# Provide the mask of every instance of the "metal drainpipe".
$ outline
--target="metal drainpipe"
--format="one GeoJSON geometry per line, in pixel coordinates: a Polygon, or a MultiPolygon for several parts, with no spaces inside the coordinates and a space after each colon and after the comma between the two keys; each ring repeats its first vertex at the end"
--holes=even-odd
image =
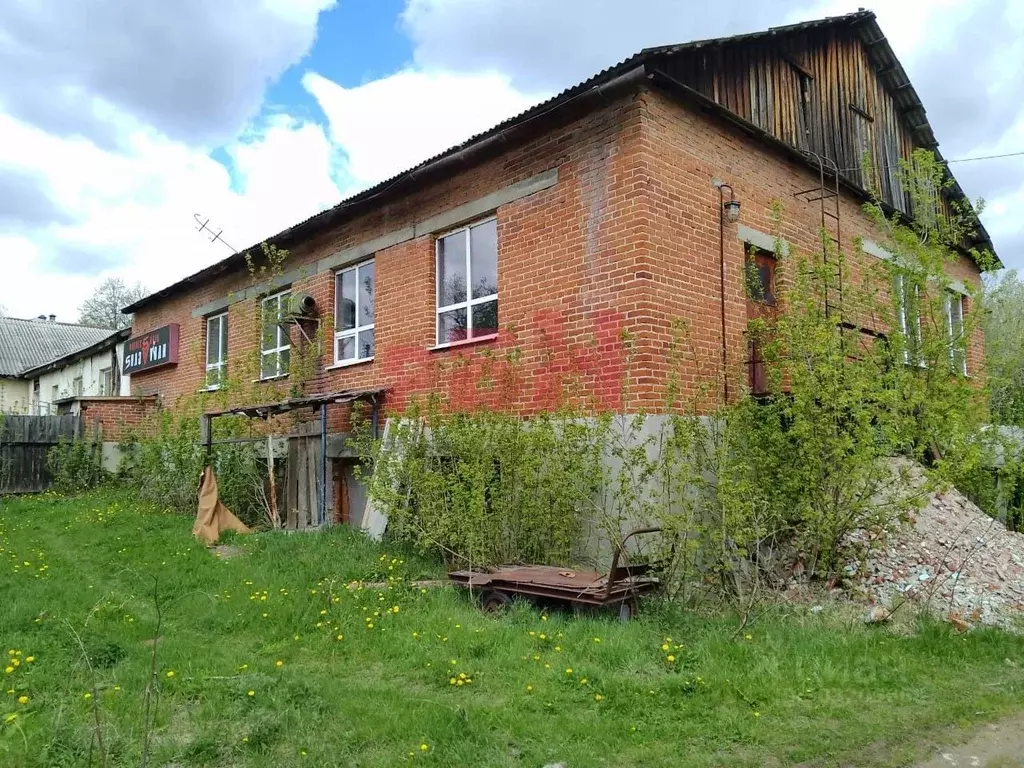
{"type": "Polygon", "coordinates": [[[717,184],[719,195],[719,204],[718,208],[719,222],[720,260],[720,308],[722,348],[721,354],[722,360],[723,386],[725,404],[729,402],[729,381],[727,363],[726,299],[725,264],[725,249],[724,188],[729,188],[731,196],[734,192],[730,185],[723,183],[717,184]]]}

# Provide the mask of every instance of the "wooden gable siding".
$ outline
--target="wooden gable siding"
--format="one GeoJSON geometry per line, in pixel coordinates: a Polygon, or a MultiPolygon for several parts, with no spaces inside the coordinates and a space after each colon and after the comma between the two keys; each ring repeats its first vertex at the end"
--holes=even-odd
{"type": "Polygon", "coordinates": [[[876,187],[885,201],[902,212],[912,215],[910,199],[899,183],[899,159],[909,159],[917,145],[894,99],[878,79],[867,50],[855,28],[841,28],[795,32],[777,38],[734,44],[711,45],[673,53],[663,65],[664,72],[789,145],[824,156],[835,162],[849,181],[868,191],[876,187]],[[873,170],[870,179],[863,169],[865,152],[873,170]]]}

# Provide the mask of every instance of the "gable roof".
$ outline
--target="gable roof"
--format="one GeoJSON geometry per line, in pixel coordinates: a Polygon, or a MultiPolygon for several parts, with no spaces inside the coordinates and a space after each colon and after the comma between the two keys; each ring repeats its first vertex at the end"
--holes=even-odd
{"type": "Polygon", "coordinates": [[[112,331],[108,329],[102,329],[108,334],[98,341],[79,348],[39,365],[23,370],[20,375],[24,378],[34,378],[48,372],[68,365],[80,359],[92,356],[110,349],[130,337],[132,328],[128,327],[120,330],[112,331]]]}
{"type": "MultiPolygon", "coordinates": [[[[268,238],[265,242],[283,247],[332,228],[376,205],[400,196],[489,153],[506,149],[521,137],[560,117],[567,111],[586,109],[588,104],[602,104],[610,91],[644,82],[661,86],[741,124],[749,132],[808,163],[807,155],[739,117],[721,105],[678,83],[668,82],[657,65],[668,57],[688,50],[720,45],[738,45],[793,33],[830,27],[849,26],[857,29],[869,52],[871,62],[884,86],[893,94],[898,106],[911,118],[914,138],[920,146],[930,149],[942,161],[934,134],[927,120],[923,105],[871,11],[861,10],[849,14],[771,28],[752,33],[647,48],[544,101],[388,179],[382,181],[268,238]]],[[[243,265],[247,251],[259,249],[257,244],[234,254],[122,309],[123,313],[130,314],[243,265]]],[[[979,221],[977,225],[978,241],[992,251],[991,239],[979,221]]],[[[848,179],[842,179],[846,187],[861,195],[868,193],[848,179]]],[[[953,178],[953,194],[959,198],[967,199],[962,190],[953,178]]]]}
{"type": "Polygon", "coordinates": [[[111,330],[40,319],[25,319],[0,317],[0,377],[18,377],[26,371],[101,341],[111,334],[111,330]]]}

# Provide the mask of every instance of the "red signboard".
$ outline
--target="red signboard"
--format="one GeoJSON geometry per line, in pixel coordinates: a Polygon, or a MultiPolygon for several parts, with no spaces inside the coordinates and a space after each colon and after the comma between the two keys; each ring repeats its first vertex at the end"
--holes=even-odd
{"type": "Polygon", "coordinates": [[[123,373],[128,375],[178,363],[179,331],[179,324],[169,324],[128,340],[125,345],[123,373]]]}

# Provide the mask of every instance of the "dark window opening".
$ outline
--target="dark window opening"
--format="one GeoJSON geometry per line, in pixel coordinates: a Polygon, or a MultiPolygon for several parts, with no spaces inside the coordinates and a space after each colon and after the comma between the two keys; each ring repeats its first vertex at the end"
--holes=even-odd
{"type": "Polygon", "coordinates": [[[747,258],[747,288],[748,298],[753,301],[766,306],[776,306],[775,276],[777,261],[774,253],[763,249],[753,248],[748,251],[747,258]]]}

